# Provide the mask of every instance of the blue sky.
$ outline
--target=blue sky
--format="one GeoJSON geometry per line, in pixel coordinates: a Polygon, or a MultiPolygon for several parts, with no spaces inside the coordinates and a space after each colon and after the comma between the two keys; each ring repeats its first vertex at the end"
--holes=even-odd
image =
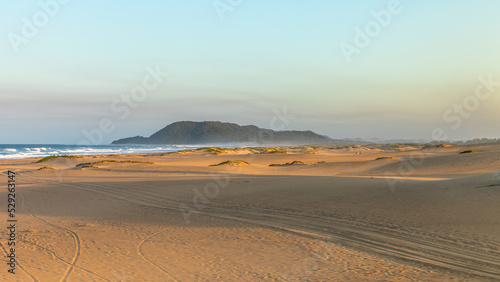
{"type": "Polygon", "coordinates": [[[473,100],[480,76],[500,82],[500,16],[499,1],[321,1],[249,0],[159,1],[2,1],[0,5],[0,127],[0,143],[78,143],[87,138],[83,132],[102,132],[100,143],[109,143],[114,139],[137,135],[148,136],[170,123],[181,120],[218,120],[273,128],[276,114],[285,108],[290,117],[276,129],[312,130],[335,138],[430,138],[435,128],[440,128],[450,139],[468,139],[476,137],[498,137],[500,86],[496,82],[488,98],[473,100]],[[126,106],[120,99],[142,84],[148,68],[157,68],[169,75],[148,92],[146,98],[125,111],[116,111],[117,106],[126,106]],[[356,45],[355,37],[359,28],[369,39],[367,46],[356,45]],[[341,45],[356,47],[358,51],[347,59],[341,45]],[[110,121],[113,129],[104,132],[98,127],[102,120],[110,121]],[[469,103],[461,114],[453,107],[469,103]],[[33,25],[37,31],[26,34],[27,25],[33,25]],[[215,9],[213,4],[227,8],[222,14],[215,9]]]}

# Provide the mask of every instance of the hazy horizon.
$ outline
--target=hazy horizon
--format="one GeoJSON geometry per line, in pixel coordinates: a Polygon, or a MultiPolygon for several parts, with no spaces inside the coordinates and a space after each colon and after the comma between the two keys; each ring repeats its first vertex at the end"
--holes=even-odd
{"type": "Polygon", "coordinates": [[[170,1],[140,3],[129,1],[114,3],[45,0],[38,2],[2,1],[0,39],[0,92],[1,98],[0,125],[8,131],[0,136],[0,144],[77,144],[86,139],[84,132],[102,132],[102,145],[117,139],[138,135],[148,136],[173,122],[185,120],[201,121],[213,120],[280,130],[309,130],[334,138],[433,139],[435,135],[451,140],[467,140],[477,138],[499,138],[500,74],[499,40],[495,35],[500,29],[497,13],[500,3],[496,1],[382,1],[363,3],[318,0],[296,3],[285,1],[194,1],[190,2],[170,1]]]}
{"type": "MultiPolygon", "coordinates": [[[[460,142],[472,141],[474,139],[480,139],[487,138],[480,136],[468,139],[449,139],[444,140],[440,139],[439,140],[431,138],[389,138],[376,136],[370,137],[349,137],[333,138],[325,134],[318,132],[313,131],[313,132],[330,138],[334,140],[353,140],[353,142],[358,140],[365,141],[378,141],[382,143],[389,141],[400,140],[404,141],[427,142],[439,141],[460,142]]],[[[102,146],[113,145],[112,142],[120,139],[138,136],[142,136],[132,133],[128,136],[123,136],[111,141],[108,143],[100,143],[98,144],[88,140],[91,139],[85,136],[96,136],[94,135],[83,135],[84,137],[79,141],[83,144],[75,143],[0,143],[0,145],[79,145],[98,146],[102,146]]],[[[151,134],[147,134],[141,137],[148,137],[164,128],[163,126],[161,129],[155,130],[151,134]]],[[[290,128],[290,129],[278,130],[274,131],[303,131],[290,128]]],[[[113,144],[119,146],[127,146],[127,144],[113,144]]],[[[167,144],[145,144],[148,145],[169,145],[167,144]]],[[[254,124],[238,124],[242,126],[252,125],[254,124]]],[[[201,143],[197,145],[211,145],[207,144],[201,143]]],[[[190,145],[188,144],[175,144],[178,145],[190,145]]],[[[273,145],[272,144],[268,146],[279,146],[275,144],[273,145]]],[[[498,138],[491,138],[486,139],[499,139],[498,138]]],[[[193,121],[196,122],[203,122],[201,121],[193,121]]],[[[271,129],[269,128],[261,128],[264,129],[271,129]]],[[[227,147],[227,144],[223,145],[227,147]]],[[[235,147],[239,147],[236,144],[235,147]]],[[[224,123],[226,121],[221,121],[224,123]]]]}

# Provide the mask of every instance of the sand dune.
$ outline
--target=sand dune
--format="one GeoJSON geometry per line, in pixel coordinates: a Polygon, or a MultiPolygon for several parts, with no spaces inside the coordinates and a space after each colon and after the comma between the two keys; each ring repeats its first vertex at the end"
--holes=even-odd
{"type": "MultiPolygon", "coordinates": [[[[7,169],[18,173],[18,242],[17,253],[19,268],[15,276],[4,271],[0,274],[1,280],[18,281],[256,281],[491,281],[500,279],[500,145],[483,145],[439,148],[330,148],[317,146],[308,148],[285,148],[286,153],[251,150],[225,150],[222,154],[193,150],[176,154],[101,156],[72,159],[60,158],[40,163],[33,159],[0,160],[0,174],[6,178],[7,169]],[[235,160],[248,163],[244,165],[213,165],[235,160]],[[300,161],[301,165],[269,166],[300,161]],[[476,153],[459,154],[472,148],[476,153]]],[[[6,248],[6,233],[2,233],[2,247],[6,248]]],[[[6,191],[2,190],[2,202],[6,203],[6,191]]]]}

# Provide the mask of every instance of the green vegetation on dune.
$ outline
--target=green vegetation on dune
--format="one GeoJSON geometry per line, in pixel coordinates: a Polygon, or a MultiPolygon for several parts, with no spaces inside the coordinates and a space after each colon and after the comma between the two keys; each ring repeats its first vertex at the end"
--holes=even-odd
{"type": "Polygon", "coordinates": [[[111,160],[103,160],[99,161],[90,163],[81,163],[76,165],[77,168],[90,167],[97,167],[93,165],[95,165],[109,163],[128,163],[147,164],[156,164],[153,162],[136,161],[128,160],[123,161],[111,160]]]}
{"type": "Polygon", "coordinates": [[[52,170],[55,168],[45,166],[38,169],[39,170],[52,170]]]}
{"type": "Polygon", "coordinates": [[[280,148],[272,147],[249,147],[245,149],[247,149],[254,153],[261,154],[287,154],[287,151],[280,148]]]}
{"type": "Polygon", "coordinates": [[[230,165],[236,166],[241,165],[250,165],[249,163],[245,161],[237,160],[233,161],[230,160],[222,162],[218,164],[209,165],[211,166],[215,166],[230,165]]]}
{"type": "Polygon", "coordinates": [[[468,150],[460,152],[460,154],[472,153],[476,153],[478,151],[474,150],[468,150]]]}
{"type": "Polygon", "coordinates": [[[224,154],[224,153],[229,150],[227,149],[216,147],[202,147],[204,148],[199,148],[195,150],[198,151],[203,151],[211,153],[218,155],[224,154]]]}
{"type": "Polygon", "coordinates": [[[306,165],[306,164],[300,161],[294,161],[290,163],[280,164],[271,164],[268,166],[286,166],[301,165],[306,165]]]}
{"type": "Polygon", "coordinates": [[[269,149],[266,153],[275,154],[285,154],[288,153],[284,150],[276,149],[277,148],[273,148],[269,149]]]}
{"type": "Polygon", "coordinates": [[[78,167],[80,168],[97,168],[99,167],[90,164],[88,165],[84,165],[78,167]]]}
{"type": "Polygon", "coordinates": [[[127,160],[125,161],[112,161],[110,162],[126,163],[130,163],[145,164],[155,164],[154,162],[138,161],[127,160]]]}
{"type": "Polygon", "coordinates": [[[70,158],[68,159],[84,158],[80,156],[68,155],[52,155],[43,158],[37,161],[36,163],[39,163],[52,160],[59,158],[70,158]]]}
{"type": "Polygon", "coordinates": [[[387,157],[379,157],[374,160],[392,159],[398,159],[395,157],[388,156],[390,157],[385,156],[387,157]]]}
{"type": "Polygon", "coordinates": [[[81,167],[90,166],[94,163],[80,163],[75,166],[77,167],[81,167]]]}

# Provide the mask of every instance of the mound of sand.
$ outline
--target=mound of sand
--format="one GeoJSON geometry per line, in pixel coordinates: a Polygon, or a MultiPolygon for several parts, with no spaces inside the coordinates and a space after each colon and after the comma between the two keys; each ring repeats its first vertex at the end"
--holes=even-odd
{"type": "Polygon", "coordinates": [[[209,165],[212,166],[227,166],[225,165],[233,166],[250,165],[248,162],[239,160],[231,161],[233,160],[228,160],[217,164],[209,165]]]}
{"type": "Polygon", "coordinates": [[[283,164],[271,164],[268,166],[289,166],[300,165],[304,165],[306,164],[300,161],[294,161],[292,162],[291,162],[283,164]]]}

